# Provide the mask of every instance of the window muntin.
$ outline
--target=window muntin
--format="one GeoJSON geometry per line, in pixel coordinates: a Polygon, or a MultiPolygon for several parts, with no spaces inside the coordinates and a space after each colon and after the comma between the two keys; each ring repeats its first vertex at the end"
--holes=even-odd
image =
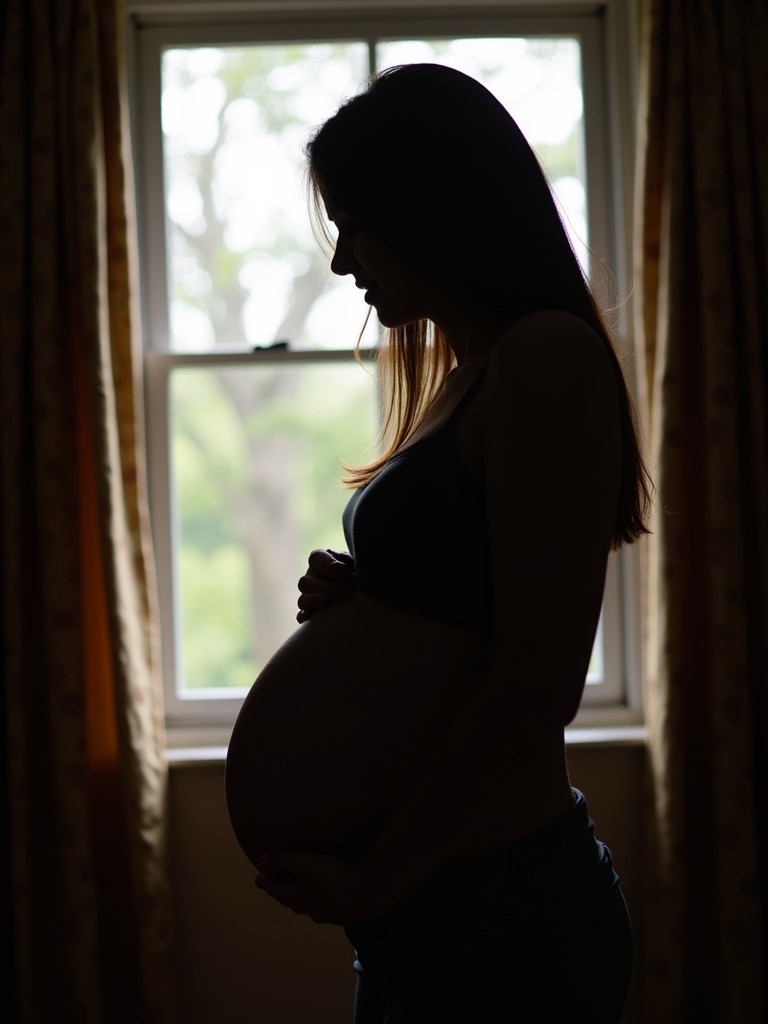
{"type": "MultiPolygon", "coordinates": [[[[595,210],[586,206],[587,169],[592,183],[602,177],[594,168],[605,154],[594,150],[595,122],[602,122],[602,112],[593,110],[588,134],[584,116],[585,97],[589,92],[595,100],[594,73],[591,87],[581,81],[585,40],[594,59],[594,32],[532,36],[470,36],[460,38],[437,34],[419,39],[395,38],[393,33],[381,32],[379,40],[359,39],[301,45],[289,42],[255,45],[188,47],[175,42],[157,49],[161,63],[168,59],[166,82],[187,74],[187,86],[194,84],[190,71],[198,57],[205,75],[210,78],[223,54],[237,64],[249,50],[257,50],[276,67],[280,54],[291,53],[299,66],[310,67],[326,53],[342,64],[349,57],[348,72],[335,71],[340,88],[318,120],[332,112],[344,95],[355,92],[368,70],[410,60],[433,60],[451,64],[481,79],[510,106],[540,156],[558,197],[573,244],[585,268],[589,257],[588,225],[595,226],[604,244],[609,213],[599,201],[595,210]],[[568,82],[567,101],[552,102],[551,79],[543,65],[545,59],[557,63],[557,76],[568,82]],[[509,67],[529,62],[539,70],[522,89],[509,74],[509,67]],[[353,82],[363,63],[366,54],[371,62],[353,82]],[[589,169],[586,162],[587,138],[591,138],[589,169]],[[550,124],[542,114],[548,107],[553,114],[550,124]],[[186,53],[186,62],[178,55],[186,53]]],[[[177,361],[196,359],[212,373],[232,348],[242,352],[284,340],[291,342],[285,358],[301,361],[322,348],[348,347],[356,343],[364,317],[357,293],[328,274],[325,256],[319,255],[328,277],[321,289],[315,285],[315,302],[302,302],[305,316],[300,330],[285,331],[286,294],[294,285],[293,279],[307,260],[317,259],[317,247],[309,232],[303,193],[295,209],[281,218],[282,227],[289,224],[293,233],[288,244],[266,217],[258,259],[273,258],[276,264],[263,275],[272,281],[271,291],[282,293],[272,305],[272,314],[259,320],[252,310],[267,307],[255,300],[249,289],[256,245],[249,249],[242,205],[235,229],[220,223],[219,236],[230,238],[223,262],[230,264],[230,274],[241,290],[239,331],[230,329],[237,318],[216,313],[217,289],[213,289],[214,276],[203,260],[189,260],[187,233],[205,201],[191,194],[188,178],[194,158],[194,144],[180,142],[172,102],[164,108],[163,118],[166,135],[178,138],[161,146],[165,174],[176,183],[176,199],[166,207],[169,251],[165,314],[173,328],[165,335],[167,354],[154,357],[169,360],[160,374],[166,385],[157,387],[157,361],[149,372],[156,380],[149,390],[154,397],[154,423],[176,422],[172,406],[179,387],[173,380],[177,361]],[[205,282],[207,308],[200,310],[201,296],[195,294],[195,274],[205,282]],[[188,260],[181,273],[172,260],[188,260]],[[275,246],[269,241],[269,229],[278,242],[275,246]],[[220,329],[224,321],[231,325],[229,330],[220,329]],[[182,199],[187,189],[187,208],[182,199]],[[195,330],[190,322],[198,317],[195,330]]],[[[155,480],[164,475],[166,483],[155,488],[166,491],[167,521],[164,549],[159,555],[160,575],[166,578],[163,623],[165,643],[173,654],[166,661],[170,724],[204,720],[226,722],[233,719],[241,689],[236,686],[202,686],[212,654],[195,652],[195,643],[203,634],[195,627],[193,591],[200,590],[200,573],[214,575],[205,561],[189,551],[190,533],[185,536],[183,524],[191,511],[181,507],[190,500],[174,467],[173,450],[187,443],[179,433],[169,448],[165,468],[152,474],[155,480]],[[183,583],[184,576],[191,581],[196,563],[198,582],[183,583]]],[[[623,698],[625,671],[622,642],[624,588],[619,558],[613,558],[609,567],[606,600],[590,672],[586,703],[611,704],[623,698]]],[[[359,440],[370,437],[376,401],[371,387],[359,440]]],[[[241,105],[240,111],[223,118],[225,124],[240,131],[255,114],[241,105]]],[[[277,601],[291,607],[291,622],[284,629],[292,629],[296,570],[284,577],[290,601],[277,601]]],[[[234,684],[241,664],[258,666],[258,656],[249,661],[229,661],[235,668],[218,676],[234,684]]],[[[281,188],[292,175],[294,185],[301,186],[298,163],[282,175],[281,188]]],[[[241,174],[245,156],[238,159],[231,155],[221,166],[234,165],[241,174]]],[[[220,202],[222,222],[232,215],[233,203],[220,202]]],[[[150,316],[149,342],[163,343],[162,329],[153,334],[150,316]]],[[[307,547],[295,552],[299,571],[303,568],[307,547]]],[[[375,344],[376,328],[370,323],[364,341],[375,344]]],[[[341,542],[326,535],[316,543],[331,546],[341,542]]],[[[221,120],[227,105],[219,100],[216,118],[221,120]]],[[[271,646],[274,650],[284,637],[276,631],[271,646]]],[[[300,155],[301,144],[297,133],[292,138],[300,155]]],[[[209,208],[215,190],[210,183],[209,208]]],[[[243,684],[247,687],[252,676],[249,671],[243,684]]],[[[242,568],[238,585],[244,589],[242,568]]],[[[261,352],[245,359],[264,358],[261,352]]],[[[342,452],[335,448],[336,464],[342,452]]],[[[339,489],[341,504],[345,499],[344,491],[339,489]]],[[[243,154],[254,140],[247,140],[243,154]]],[[[334,486],[338,475],[334,466],[334,486]]],[[[158,309],[156,300],[149,308],[158,309]]]]}

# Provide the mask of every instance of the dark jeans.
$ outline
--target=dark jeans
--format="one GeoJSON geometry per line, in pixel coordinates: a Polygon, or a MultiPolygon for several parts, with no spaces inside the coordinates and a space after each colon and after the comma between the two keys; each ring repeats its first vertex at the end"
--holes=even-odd
{"type": "Polygon", "coordinates": [[[346,932],[356,951],[357,988],[354,1024],[562,1024],[615,1024],[620,1020],[631,973],[632,937],[628,914],[608,848],[596,839],[584,796],[574,789],[575,805],[564,817],[501,849],[453,863],[427,879],[390,915],[352,925],[346,932]]]}

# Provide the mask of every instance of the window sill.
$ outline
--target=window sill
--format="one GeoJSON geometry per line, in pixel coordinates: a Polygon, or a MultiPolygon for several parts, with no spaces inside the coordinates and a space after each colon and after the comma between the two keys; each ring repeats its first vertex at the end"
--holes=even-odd
{"type": "Polygon", "coordinates": [[[566,745],[571,746],[613,747],[620,746],[641,746],[645,744],[647,737],[646,727],[641,724],[619,726],[617,725],[598,727],[576,727],[565,729],[566,745]]]}
{"type": "MultiPolygon", "coordinates": [[[[566,729],[566,742],[567,746],[594,747],[643,746],[646,739],[646,729],[642,724],[620,726],[616,725],[597,727],[575,727],[566,729]]],[[[167,748],[166,757],[169,768],[183,768],[208,765],[224,765],[226,757],[227,745],[218,743],[207,745],[190,744],[182,746],[172,745],[167,748]]]]}
{"type": "Polygon", "coordinates": [[[196,767],[211,765],[217,765],[224,766],[227,750],[227,746],[188,746],[186,747],[169,747],[166,751],[166,760],[170,769],[196,767]]]}

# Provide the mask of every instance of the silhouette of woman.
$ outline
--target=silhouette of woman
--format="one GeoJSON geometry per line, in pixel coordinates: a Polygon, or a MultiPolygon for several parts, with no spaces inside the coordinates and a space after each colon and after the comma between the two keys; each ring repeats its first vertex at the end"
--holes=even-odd
{"type": "Polygon", "coordinates": [[[306,146],[316,213],[336,225],[333,272],[352,275],[387,330],[377,357],[385,408],[381,455],[347,474],[353,492],[343,518],[350,552],[314,551],[299,585],[299,628],[254,685],[233,732],[227,767],[227,792],[234,831],[258,870],[259,888],[298,913],[344,925],[357,955],[356,1024],[444,1024],[487,1021],[619,1021],[633,957],[630,923],[609,850],[595,837],[584,796],[569,784],[563,733],[580,703],[599,617],[609,551],[643,535],[651,487],[640,453],[632,405],[608,331],[573,252],[542,170],[512,117],[484,87],[464,74],[436,65],[407,65],[382,72],[317,131],[306,146]]]}

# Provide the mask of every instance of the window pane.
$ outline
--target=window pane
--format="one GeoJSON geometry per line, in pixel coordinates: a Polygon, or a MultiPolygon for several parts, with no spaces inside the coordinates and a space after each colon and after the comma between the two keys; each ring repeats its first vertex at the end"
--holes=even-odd
{"type": "Polygon", "coordinates": [[[375,379],[371,373],[351,362],[299,362],[231,367],[176,367],[170,377],[171,469],[174,516],[173,543],[176,593],[179,597],[176,634],[178,694],[203,696],[206,689],[246,687],[296,624],[296,581],[305,569],[307,553],[314,547],[344,547],[340,515],[350,493],[340,484],[341,460],[359,461],[376,428],[375,379]]]}
{"type": "Polygon", "coordinates": [[[604,683],[605,679],[604,650],[604,618],[602,613],[599,620],[586,680],[587,685],[596,685],[604,683]]]}
{"type": "Polygon", "coordinates": [[[577,255],[586,270],[588,245],[581,58],[580,42],[574,38],[499,37],[493,38],[402,40],[381,43],[377,48],[377,65],[379,69],[402,63],[431,62],[453,67],[481,81],[504,105],[515,119],[543,165],[559,201],[564,221],[577,255]]]}
{"type": "Polygon", "coordinates": [[[327,260],[312,235],[307,214],[303,146],[312,128],[332,114],[345,96],[355,93],[368,73],[366,43],[168,49],[162,57],[162,118],[168,242],[170,346],[177,351],[206,351],[218,345],[264,346],[287,339],[293,347],[345,348],[355,345],[367,312],[351,281],[332,277],[327,260]]]}

